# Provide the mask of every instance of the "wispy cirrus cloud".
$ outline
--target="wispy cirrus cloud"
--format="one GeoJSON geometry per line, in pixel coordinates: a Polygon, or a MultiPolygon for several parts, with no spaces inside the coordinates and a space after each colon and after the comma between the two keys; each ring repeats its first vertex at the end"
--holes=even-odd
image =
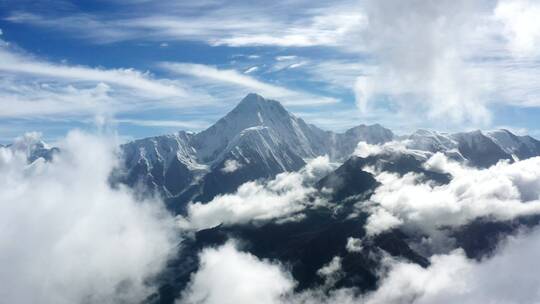
{"type": "Polygon", "coordinates": [[[159,3],[149,2],[139,2],[130,7],[131,14],[112,13],[96,15],[74,11],[70,13],[50,18],[46,15],[23,11],[14,11],[5,18],[8,22],[29,24],[68,32],[97,43],[108,43],[134,39],[151,41],[163,39],[201,41],[213,45],[242,46],[289,46],[300,47],[343,44],[349,32],[366,23],[360,10],[350,10],[351,1],[342,1],[345,5],[341,3],[317,3],[301,1],[294,3],[264,3],[248,4],[244,2],[229,2],[219,1],[205,2],[200,5],[164,1],[159,3]]]}
{"type": "Polygon", "coordinates": [[[210,121],[196,120],[160,120],[138,119],[114,119],[113,123],[123,124],[127,124],[148,127],[171,127],[190,130],[200,130],[208,126],[212,123],[210,121]]]}
{"type": "Polygon", "coordinates": [[[212,83],[231,85],[257,92],[258,92],[266,97],[278,99],[287,105],[319,105],[330,104],[338,102],[335,98],[314,95],[306,92],[296,91],[280,86],[261,81],[255,78],[231,69],[219,69],[215,67],[207,65],[187,63],[163,62],[158,66],[172,73],[196,77],[205,82],[212,83]]]}
{"type": "Polygon", "coordinates": [[[11,75],[18,74],[35,77],[44,77],[48,79],[59,79],[68,80],[71,82],[103,82],[135,90],[144,95],[151,95],[159,97],[185,97],[187,94],[186,90],[177,84],[168,83],[164,80],[154,79],[148,72],[142,72],[132,69],[106,69],[72,65],[56,64],[18,53],[3,42],[0,48],[0,71],[11,75]]]}
{"type": "MultiPolygon", "coordinates": [[[[0,123],[13,127],[13,120],[29,119],[36,123],[40,120],[49,127],[53,125],[94,124],[93,117],[111,117],[118,114],[129,114],[143,110],[153,110],[166,109],[173,110],[214,106],[218,103],[216,99],[202,91],[186,86],[175,79],[158,78],[150,73],[132,69],[111,69],[51,62],[37,57],[0,39],[0,105],[4,110],[0,112],[0,123]]],[[[152,122],[152,126],[173,127],[169,121],[159,123],[155,118],[152,122]]],[[[175,126],[193,127],[191,123],[181,124],[177,122],[175,126]]],[[[8,137],[11,132],[2,131],[3,137],[8,137]]],[[[197,130],[202,125],[197,124],[197,130]]]]}
{"type": "MultiPolygon", "coordinates": [[[[84,11],[74,7],[53,11],[26,9],[22,6],[7,11],[4,20],[16,24],[26,24],[82,38],[85,42],[114,45],[115,42],[152,43],[160,44],[166,41],[173,50],[175,41],[179,43],[190,41],[202,42],[212,49],[250,47],[256,52],[263,50],[280,51],[271,56],[283,59],[297,55],[298,61],[258,62],[258,75],[265,77],[273,73],[292,75],[306,84],[302,91],[317,91],[313,95],[339,96],[346,100],[356,100],[360,119],[375,115],[383,121],[399,121],[405,116],[413,118],[414,127],[432,127],[450,129],[465,125],[477,128],[490,127],[497,119],[494,108],[500,106],[524,108],[540,106],[540,84],[538,78],[538,26],[534,17],[539,5],[531,0],[440,1],[433,2],[415,1],[404,3],[394,0],[374,1],[315,1],[260,2],[224,1],[216,0],[197,3],[180,3],[176,1],[115,1],[108,11],[84,11]],[[317,55],[310,54],[316,48],[317,55]]],[[[239,88],[263,89],[265,95],[302,98],[308,94],[285,94],[276,87],[271,88],[233,77],[229,82],[197,76],[193,72],[186,81],[217,98],[230,101],[239,97],[239,88]]],[[[236,62],[226,69],[247,71],[253,64],[242,66],[236,62]]],[[[183,61],[176,57],[161,60],[183,61]]]]}

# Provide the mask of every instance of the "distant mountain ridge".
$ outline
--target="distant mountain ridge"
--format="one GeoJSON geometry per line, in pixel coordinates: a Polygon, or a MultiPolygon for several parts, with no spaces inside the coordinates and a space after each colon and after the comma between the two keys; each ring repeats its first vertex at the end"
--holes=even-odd
{"type": "Polygon", "coordinates": [[[332,161],[345,162],[356,149],[358,142],[362,141],[372,144],[382,144],[395,140],[404,140],[407,148],[433,153],[441,152],[456,160],[478,167],[488,167],[504,159],[511,161],[540,155],[540,142],[529,136],[517,136],[506,130],[486,132],[477,131],[451,134],[425,130],[419,130],[408,136],[398,138],[392,131],[379,125],[360,125],[341,133],[322,130],[289,112],[278,102],[253,93],[247,95],[238,105],[213,125],[197,134],[183,131],[173,134],[140,139],[124,144],[122,148],[126,165],[120,176],[121,181],[131,186],[139,184],[164,195],[172,205],[182,205],[190,200],[209,201],[216,195],[231,192],[247,181],[272,177],[282,172],[298,170],[305,165],[306,160],[327,154],[332,161]]]}
{"type": "Polygon", "coordinates": [[[456,160],[466,162],[472,166],[484,168],[495,164],[501,160],[507,160],[512,161],[521,160],[540,155],[540,142],[530,136],[521,136],[515,135],[507,130],[502,129],[493,131],[483,132],[479,130],[469,132],[465,132],[450,134],[427,130],[419,130],[405,138],[406,148],[435,153],[436,152],[441,152],[456,160]]]}
{"type": "MultiPolygon", "coordinates": [[[[462,132],[452,134],[421,129],[407,136],[396,136],[392,131],[377,124],[356,126],[342,133],[322,130],[287,111],[278,101],[270,100],[256,94],[248,94],[239,104],[213,125],[198,133],[181,131],[171,134],[134,140],[121,146],[124,166],[114,173],[114,180],[145,191],[162,194],[172,209],[181,212],[186,203],[193,200],[205,202],[220,194],[233,192],[242,184],[251,180],[270,178],[282,172],[297,171],[305,165],[307,160],[327,154],[332,161],[343,163],[349,159],[361,140],[370,144],[383,144],[395,140],[401,141],[408,149],[422,151],[423,156],[441,152],[453,159],[476,167],[485,168],[495,164],[501,160],[515,161],[540,155],[540,141],[528,136],[518,136],[507,130],[462,132]]],[[[50,147],[33,134],[29,134],[2,148],[15,149],[26,153],[29,163],[39,158],[50,160],[54,154],[59,152],[58,148],[50,147]]]]}
{"type": "Polygon", "coordinates": [[[15,139],[14,143],[7,145],[0,145],[0,148],[8,149],[19,152],[24,154],[29,163],[31,163],[40,158],[49,161],[53,158],[54,155],[60,151],[58,147],[52,147],[46,143],[40,138],[40,134],[35,132],[31,132],[24,135],[15,139]]]}
{"type": "Polygon", "coordinates": [[[261,178],[268,178],[285,171],[296,171],[305,165],[305,160],[326,154],[333,160],[344,161],[355,149],[359,141],[365,141],[372,144],[381,144],[392,140],[395,134],[379,125],[360,125],[341,134],[322,130],[287,111],[279,102],[266,99],[256,94],[248,94],[234,109],[207,129],[195,134],[182,131],[175,134],[153,137],[133,141],[122,146],[126,162],[123,181],[130,185],[140,183],[177,201],[201,200],[206,202],[218,194],[233,191],[244,182],[261,178]],[[227,163],[234,163],[233,170],[224,170],[227,163]]]}

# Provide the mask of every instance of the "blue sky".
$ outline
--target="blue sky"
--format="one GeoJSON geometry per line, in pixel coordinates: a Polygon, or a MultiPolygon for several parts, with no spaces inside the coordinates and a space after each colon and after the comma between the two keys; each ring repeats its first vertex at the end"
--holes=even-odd
{"type": "Polygon", "coordinates": [[[180,1],[113,0],[109,1],[48,1],[0,0],[0,142],[5,143],[26,132],[39,130],[46,140],[52,141],[74,128],[92,129],[105,126],[116,130],[126,139],[173,132],[180,129],[197,131],[205,128],[233,107],[246,93],[253,92],[281,101],[291,111],[322,128],[340,131],[359,124],[381,123],[399,133],[407,133],[421,127],[449,131],[476,129],[508,128],[518,132],[540,136],[540,20],[540,2],[532,0],[428,1],[423,0],[251,1],[222,1],[218,0],[180,1]]]}

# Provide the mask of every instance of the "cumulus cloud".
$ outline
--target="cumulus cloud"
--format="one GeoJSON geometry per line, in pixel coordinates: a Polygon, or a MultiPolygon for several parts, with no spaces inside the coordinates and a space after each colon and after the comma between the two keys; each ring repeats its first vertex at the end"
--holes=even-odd
{"type": "Polygon", "coordinates": [[[536,258],[540,252],[540,234],[538,230],[528,235],[523,235],[509,239],[493,258],[479,262],[468,260],[462,250],[457,250],[445,255],[436,255],[431,258],[431,265],[427,268],[423,268],[417,265],[400,262],[394,263],[377,291],[367,297],[366,303],[402,303],[406,301],[419,304],[428,303],[533,303],[540,301],[539,278],[533,274],[537,272],[536,258]]]}
{"type": "MultiPolygon", "coordinates": [[[[201,255],[201,268],[193,275],[188,289],[184,292],[181,303],[212,303],[216,301],[253,302],[252,294],[261,294],[264,303],[362,303],[367,304],[408,303],[533,303],[539,300],[539,282],[535,275],[536,258],[540,251],[540,229],[507,239],[489,258],[478,261],[468,259],[462,249],[455,249],[429,257],[430,266],[426,267],[392,258],[383,254],[377,290],[359,295],[357,290],[344,288],[332,289],[341,274],[342,258],[336,256],[316,272],[325,282],[319,286],[300,292],[294,292],[294,281],[284,268],[273,262],[259,259],[249,254],[239,252],[231,242],[220,248],[205,249],[201,255]],[[246,283],[249,288],[245,293],[236,292],[235,286],[242,285],[245,278],[258,277],[261,281],[272,276],[266,273],[274,273],[274,282],[280,286],[263,284],[257,286],[246,283]],[[243,267],[237,260],[250,260],[243,267]],[[230,257],[235,255],[238,259],[233,261],[230,257]],[[509,280],[517,284],[508,284],[509,280]]],[[[428,232],[441,226],[461,225],[474,218],[487,216],[502,220],[539,212],[540,186],[540,157],[513,163],[502,162],[488,169],[476,169],[462,166],[447,159],[441,154],[436,154],[425,163],[428,168],[453,175],[453,179],[448,185],[435,185],[428,182],[420,183],[417,175],[411,174],[400,177],[387,173],[379,173],[377,177],[383,183],[372,198],[372,215],[368,218],[366,227],[368,237],[396,226],[411,225],[428,232]]],[[[364,239],[348,238],[345,250],[351,253],[362,253],[364,239]]]]}
{"type": "Polygon", "coordinates": [[[393,228],[399,226],[404,222],[402,220],[396,217],[389,212],[382,208],[376,208],[370,216],[368,217],[366,225],[365,224],[366,234],[369,236],[375,235],[379,233],[393,228]]]}
{"type": "Polygon", "coordinates": [[[114,189],[109,185],[108,178],[112,168],[116,165],[115,146],[113,141],[79,132],[71,132],[60,144],[62,151],[49,162],[39,159],[31,164],[27,163],[27,154],[11,148],[0,148],[0,182],[3,186],[0,196],[0,273],[0,293],[4,301],[15,303],[112,303],[141,301],[153,291],[150,279],[160,271],[170,255],[174,253],[178,241],[174,220],[161,206],[158,200],[137,201],[128,189],[121,187],[114,189]]]}
{"type": "Polygon", "coordinates": [[[342,266],[342,258],[338,256],[334,256],[332,260],[318,270],[317,273],[320,277],[324,279],[324,284],[323,289],[327,289],[333,287],[338,280],[343,277],[342,266]]]}
{"type": "Polygon", "coordinates": [[[346,250],[350,252],[359,252],[363,250],[362,240],[357,238],[350,237],[347,239],[346,250]]]}
{"type": "Polygon", "coordinates": [[[471,43],[475,41],[478,28],[482,26],[482,14],[486,14],[481,3],[468,1],[407,1],[383,0],[385,1],[367,1],[365,7],[369,22],[363,35],[368,49],[377,60],[377,68],[369,75],[361,75],[354,86],[359,108],[366,111],[380,94],[391,96],[391,100],[404,111],[426,111],[428,118],[437,119],[442,117],[459,122],[468,121],[485,123],[490,120],[490,114],[485,105],[485,100],[482,95],[483,86],[486,82],[481,73],[476,73],[465,63],[471,43]]]}
{"type": "Polygon", "coordinates": [[[370,156],[379,154],[383,151],[383,147],[380,145],[372,145],[362,141],[360,142],[359,142],[354,152],[354,155],[365,158],[370,156]]]}
{"type": "Polygon", "coordinates": [[[260,259],[248,253],[239,251],[233,242],[229,242],[219,248],[207,248],[200,253],[200,266],[198,271],[192,275],[191,281],[178,303],[217,304],[256,303],[269,304],[280,303],[283,296],[291,291],[295,284],[290,275],[279,264],[260,259]]]}
{"type": "MultiPolygon", "coordinates": [[[[344,288],[327,291],[322,286],[297,293],[293,291],[295,284],[289,273],[280,265],[267,260],[262,260],[248,253],[240,252],[231,241],[218,248],[206,248],[200,255],[200,268],[192,277],[189,286],[178,303],[285,303],[294,304],[351,303],[374,304],[413,303],[417,304],[440,303],[516,303],[535,303],[540,300],[539,285],[536,262],[540,249],[540,230],[509,238],[497,251],[493,257],[479,261],[467,259],[463,251],[458,249],[447,254],[435,255],[430,258],[430,266],[425,267],[387,257],[383,258],[379,284],[376,290],[360,295],[353,289],[344,288]]],[[[336,257],[318,272],[323,277],[333,277],[341,271],[341,259],[336,257]]]]}
{"type": "Polygon", "coordinates": [[[440,173],[449,173],[455,175],[459,174],[463,170],[463,165],[455,161],[449,159],[442,152],[437,152],[428,159],[424,164],[424,168],[428,170],[440,173]]]}
{"type": "Polygon", "coordinates": [[[363,141],[359,142],[352,155],[354,155],[365,158],[372,156],[383,154],[408,154],[413,155],[422,159],[426,159],[432,153],[425,151],[407,148],[407,140],[398,141],[394,140],[383,144],[369,144],[363,141]]]}
{"type": "Polygon", "coordinates": [[[515,55],[519,57],[539,55],[538,49],[540,45],[540,20],[537,18],[540,13],[540,5],[537,1],[523,0],[502,0],[498,2],[494,12],[494,17],[504,24],[504,32],[507,39],[509,50],[515,55]]]}
{"type": "Polygon", "coordinates": [[[540,24],[536,17],[540,9],[538,2],[529,0],[441,1],[417,1],[375,0],[364,2],[363,8],[369,23],[356,37],[366,46],[362,53],[370,53],[376,61],[356,74],[356,81],[348,87],[354,90],[358,107],[364,113],[382,109],[388,114],[413,120],[421,116],[421,124],[425,125],[426,118],[433,124],[445,127],[464,123],[477,126],[489,125],[492,120],[492,106],[496,104],[527,105],[538,105],[537,82],[527,81],[537,74],[533,62],[538,58],[539,32],[540,24]]]}
{"type": "Polygon", "coordinates": [[[441,154],[436,154],[427,161],[427,166],[452,175],[452,179],[447,185],[438,185],[427,182],[420,182],[416,174],[410,173],[400,177],[394,174],[383,172],[377,175],[377,179],[381,184],[370,199],[376,206],[368,222],[370,228],[375,224],[392,223],[389,228],[401,223],[406,226],[411,225],[429,232],[445,226],[458,226],[480,217],[490,217],[500,220],[509,220],[521,216],[540,213],[540,157],[533,158],[513,163],[502,162],[487,169],[476,169],[463,166],[448,160],[441,154]],[[389,220],[394,217],[399,220],[389,220]]]}
{"type": "Polygon", "coordinates": [[[222,172],[226,173],[230,173],[234,172],[242,167],[242,164],[236,160],[226,160],[223,167],[221,170],[222,172]]]}
{"type": "Polygon", "coordinates": [[[319,157],[312,160],[302,169],[298,172],[288,172],[280,174],[270,181],[250,181],[241,185],[235,193],[221,195],[206,203],[195,202],[188,205],[186,218],[179,218],[180,225],[186,228],[195,229],[201,229],[213,227],[220,224],[229,225],[277,219],[301,219],[300,212],[310,206],[324,203],[318,198],[308,199],[317,191],[309,185],[318,179],[334,167],[330,163],[328,157],[319,157]]]}

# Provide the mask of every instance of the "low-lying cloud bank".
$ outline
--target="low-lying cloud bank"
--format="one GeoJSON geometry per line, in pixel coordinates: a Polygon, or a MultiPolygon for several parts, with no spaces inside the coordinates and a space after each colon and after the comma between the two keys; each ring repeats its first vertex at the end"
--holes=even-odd
{"type": "Polygon", "coordinates": [[[292,278],[280,264],[260,259],[250,254],[238,250],[235,243],[231,241],[218,248],[206,248],[200,255],[200,268],[193,276],[190,284],[183,294],[179,303],[231,304],[244,303],[257,303],[266,304],[279,303],[282,296],[291,291],[295,284],[292,278]]]}
{"type": "Polygon", "coordinates": [[[129,190],[122,187],[113,190],[108,181],[110,172],[117,163],[114,141],[98,136],[90,135],[75,131],[70,133],[61,143],[62,150],[50,163],[41,159],[31,164],[27,164],[26,153],[9,148],[0,148],[0,233],[0,296],[5,303],[131,303],[141,301],[155,289],[148,281],[162,269],[169,256],[174,253],[178,242],[174,219],[161,206],[158,200],[137,201],[129,190]]]}
{"type": "Polygon", "coordinates": [[[310,185],[315,181],[331,170],[333,166],[329,161],[328,157],[317,157],[309,162],[305,167],[298,172],[286,172],[278,175],[271,181],[255,181],[247,182],[240,186],[235,193],[218,196],[208,203],[195,202],[188,205],[186,218],[179,217],[179,225],[187,229],[202,229],[214,227],[221,224],[225,225],[242,224],[272,220],[293,220],[302,218],[301,212],[310,206],[324,203],[321,199],[312,196],[317,191],[310,185]]]}
{"type": "MultiPolygon", "coordinates": [[[[536,261],[540,251],[540,228],[532,231],[523,231],[501,243],[492,255],[479,261],[469,259],[461,248],[450,247],[429,258],[431,266],[425,267],[388,257],[383,253],[379,285],[375,291],[362,294],[353,289],[336,289],[329,291],[327,284],[301,292],[294,292],[296,282],[287,268],[278,261],[263,260],[241,250],[236,243],[230,242],[220,247],[204,249],[200,256],[201,265],[177,303],[284,303],[291,304],[352,303],[374,304],[411,303],[419,304],[436,303],[534,303],[540,301],[540,280],[536,275],[538,269],[536,261]]],[[[407,231],[421,231],[436,239],[430,246],[436,246],[438,234],[444,228],[461,226],[479,218],[488,218],[502,221],[540,213],[540,157],[533,158],[512,163],[502,162],[487,169],[475,169],[449,159],[438,152],[424,162],[425,169],[452,175],[452,181],[443,185],[428,181],[414,172],[401,176],[371,168],[380,184],[368,202],[359,202],[363,209],[371,213],[365,226],[368,237],[400,226],[407,231]]],[[[202,222],[227,224],[247,223],[261,219],[277,219],[296,213],[305,208],[306,198],[312,194],[309,187],[299,187],[305,184],[302,176],[305,172],[280,175],[268,184],[247,184],[235,194],[216,198],[206,209],[195,210],[204,205],[192,204],[189,220],[206,219],[202,222]],[[289,187],[277,187],[278,183],[289,187]]],[[[396,143],[378,147],[361,145],[356,153],[362,156],[376,155],[384,152],[401,153],[415,153],[396,143]]],[[[335,257],[330,263],[319,270],[321,277],[340,273],[340,257],[335,257]]],[[[349,252],[362,251],[362,239],[351,239],[346,245],[349,252]]]]}
{"type": "Polygon", "coordinates": [[[382,184],[370,199],[375,206],[373,213],[368,221],[371,233],[375,234],[400,225],[411,226],[429,232],[445,226],[458,226],[463,225],[476,218],[487,217],[499,220],[510,220],[518,217],[540,213],[540,157],[533,158],[512,163],[502,162],[487,169],[476,169],[467,167],[447,159],[443,154],[437,153],[427,160],[425,167],[430,170],[452,174],[452,179],[447,185],[439,185],[427,182],[422,182],[417,174],[410,173],[401,177],[395,174],[384,172],[379,173],[376,178],[382,184]]]}
{"type": "MultiPolygon", "coordinates": [[[[458,249],[447,254],[431,256],[431,265],[427,268],[389,258],[384,259],[384,268],[378,288],[372,292],[360,295],[352,289],[338,289],[325,293],[323,287],[298,293],[293,291],[296,283],[284,266],[276,262],[260,259],[237,248],[234,242],[230,242],[220,247],[205,249],[200,255],[201,267],[192,277],[191,283],[177,303],[197,303],[201,304],[224,303],[266,303],[309,304],[336,303],[389,304],[406,303],[423,304],[446,303],[505,303],[509,304],[526,303],[535,303],[540,301],[540,279],[536,274],[540,270],[536,261],[540,251],[540,229],[531,233],[509,238],[493,257],[479,262],[467,259],[463,251],[458,249]]],[[[332,272],[339,271],[340,263],[332,263],[332,272]]],[[[329,265],[319,271],[323,273],[329,265]]],[[[339,261],[339,257],[332,260],[339,261]]]]}
{"type": "Polygon", "coordinates": [[[510,238],[493,258],[479,262],[468,260],[462,250],[457,250],[445,255],[436,255],[430,259],[432,264],[427,268],[423,268],[417,265],[398,262],[394,262],[378,290],[367,297],[367,303],[402,303],[408,299],[414,304],[441,303],[536,303],[540,300],[540,279],[536,274],[538,270],[538,265],[535,261],[540,253],[540,230],[527,235],[510,238]]]}

